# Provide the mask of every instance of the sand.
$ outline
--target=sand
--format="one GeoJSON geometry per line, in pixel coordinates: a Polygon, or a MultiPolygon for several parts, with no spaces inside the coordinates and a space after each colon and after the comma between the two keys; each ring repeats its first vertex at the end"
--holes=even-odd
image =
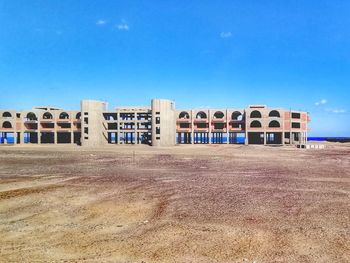
{"type": "Polygon", "coordinates": [[[0,262],[191,262],[350,262],[350,144],[326,143],[326,150],[303,150],[292,147],[239,146],[225,145],[186,145],[159,149],[146,146],[112,146],[99,149],[92,149],[75,146],[28,146],[22,147],[0,146],[0,262]]]}

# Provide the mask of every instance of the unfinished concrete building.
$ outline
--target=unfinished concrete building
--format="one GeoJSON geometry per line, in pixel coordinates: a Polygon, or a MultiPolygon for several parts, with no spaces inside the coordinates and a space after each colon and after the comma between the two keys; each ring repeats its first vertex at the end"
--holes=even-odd
{"type": "Polygon", "coordinates": [[[94,147],[112,144],[118,145],[123,144],[146,144],[154,146],[172,146],[176,144],[257,144],[267,145],[306,144],[308,128],[309,117],[307,112],[270,108],[264,105],[252,105],[244,109],[193,109],[175,110],[175,102],[163,99],[152,99],[150,107],[117,107],[114,111],[109,111],[105,102],[90,100],[81,100],[81,110],[67,110],[51,107],[34,107],[30,110],[19,111],[13,110],[0,110],[0,144],[75,144],[94,147]]]}

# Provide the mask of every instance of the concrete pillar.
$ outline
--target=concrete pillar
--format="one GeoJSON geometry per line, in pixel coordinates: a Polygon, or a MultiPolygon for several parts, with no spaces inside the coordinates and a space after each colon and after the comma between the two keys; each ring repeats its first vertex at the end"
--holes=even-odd
{"type": "Polygon", "coordinates": [[[137,129],[137,113],[135,110],[134,117],[134,141],[135,139],[134,144],[138,144],[137,129]]]}
{"type": "Polygon", "coordinates": [[[175,145],[176,123],[175,102],[169,100],[163,99],[152,99],[151,105],[152,113],[152,146],[171,146],[175,145]],[[156,122],[157,118],[159,118],[159,123],[156,122]],[[160,134],[156,134],[157,130],[158,130],[160,134]]]}
{"type": "Polygon", "coordinates": [[[307,139],[308,135],[307,130],[305,133],[306,143],[305,144],[309,143],[308,142],[307,139]]]}
{"type": "Polygon", "coordinates": [[[14,144],[15,146],[17,143],[17,136],[16,127],[13,134],[14,144]]]}
{"type": "Polygon", "coordinates": [[[266,132],[264,132],[264,145],[266,145],[266,132]]]}
{"type": "Polygon", "coordinates": [[[116,142],[117,144],[121,144],[120,137],[120,124],[121,126],[120,119],[120,113],[118,110],[117,115],[117,129],[116,142]]]}
{"type": "Polygon", "coordinates": [[[69,114],[69,119],[71,127],[70,131],[71,133],[71,144],[74,144],[74,133],[73,126],[74,128],[73,119],[73,114],[71,111],[69,114]]]}
{"type": "Polygon", "coordinates": [[[37,144],[41,144],[41,114],[38,114],[37,119],[37,144]]]}
{"type": "Polygon", "coordinates": [[[245,127],[245,139],[244,144],[247,145],[249,144],[248,137],[248,130],[247,132],[248,124],[248,119],[249,121],[247,114],[245,110],[243,113],[245,117],[245,125],[244,123],[245,127]]]}
{"type": "Polygon", "coordinates": [[[229,144],[229,120],[227,108],[226,110],[226,144],[229,144]]]}
{"type": "Polygon", "coordinates": [[[24,121],[23,114],[25,113],[21,112],[20,113],[20,126],[21,124],[19,132],[20,139],[19,141],[20,145],[24,144],[24,121]]]}
{"type": "Polygon", "coordinates": [[[212,140],[211,141],[212,136],[212,132],[211,117],[211,112],[212,111],[208,110],[208,119],[209,125],[208,123],[209,127],[208,126],[209,130],[209,144],[213,143],[211,142],[212,140]]]}

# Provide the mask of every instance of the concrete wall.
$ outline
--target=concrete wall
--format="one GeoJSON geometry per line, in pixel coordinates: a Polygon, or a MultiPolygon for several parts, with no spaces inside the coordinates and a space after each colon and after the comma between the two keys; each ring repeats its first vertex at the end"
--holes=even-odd
{"type": "Polygon", "coordinates": [[[107,141],[105,128],[103,124],[104,122],[103,116],[103,112],[106,111],[106,104],[105,102],[90,100],[82,100],[81,103],[81,146],[89,146],[96,147],[106,145],[108,141],[107,141]]]}
{"type": "Polygon", "coordinates": [[[162,99],[152,99],[151,105],[152,113],[152,146],[174,146],[175,144],[176,125],[175,106],[175,102],[173,101],[162,99]]]}

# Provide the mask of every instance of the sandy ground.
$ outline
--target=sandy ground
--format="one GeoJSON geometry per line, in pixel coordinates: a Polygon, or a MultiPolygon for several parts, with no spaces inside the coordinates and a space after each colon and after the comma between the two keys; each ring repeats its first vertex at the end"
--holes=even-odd
{"type": "Polygon", "coordinates": [[[350,262],[350,144],[328,143],[326,150],[302,150],[290,147],[236,146],[180,146],[158,149],[146,146],[113,146],[102,149],[90,149],[68,146],[55,148],[47,146],[31,147],[0,146],[0,262],[228,262],[350,262]]]}

